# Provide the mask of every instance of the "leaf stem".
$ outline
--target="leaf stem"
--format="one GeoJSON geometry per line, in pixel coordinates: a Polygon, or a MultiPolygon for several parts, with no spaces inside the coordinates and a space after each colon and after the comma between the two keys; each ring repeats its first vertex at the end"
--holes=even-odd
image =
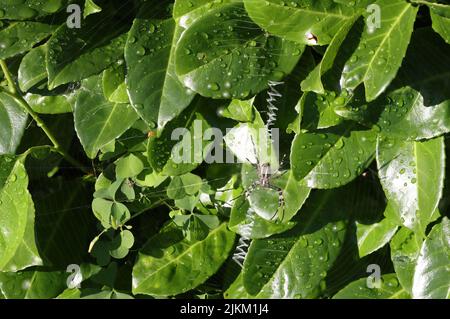
{"type": "Polygon", "coordinates": [[[9,90],[5,90],[4,88],[0,88],[0,91],[14,99],[17,103],[21,105],[33,119],[46,135],[49,139],[53,145],[54,151],[58,153],[68,162],[85,173],[90,174],[90,171],[86,169],[83,165],[62,149],[60,144],[56,138],[44,122],[23,97],[19,94],[15,84],[12,78],[8,68],[4,60],[0,60],[0,65],[3,72],[8,83],[9,90]]]}
{"type": "Polygon", "coordinates": [[[424,0],[410,0],[410,2],[415,4],[424,5],[432,6],[446,8],[447,6],[443,4],[439,3],[436,3],[424,0]]]}
{"type": "Polygon", "coordinates": [[[0,66],[6,79],[8,84],[9,92],[10,92],[15,95],[17,92],[15,84],[12,78],[8,68],[5,61],[0,59],[0,66]]]}

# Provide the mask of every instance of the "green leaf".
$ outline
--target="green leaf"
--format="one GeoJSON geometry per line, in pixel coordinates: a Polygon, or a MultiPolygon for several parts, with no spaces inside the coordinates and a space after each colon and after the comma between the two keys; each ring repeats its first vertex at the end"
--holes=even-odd
{"type": "Polygon", "coordinates": [[[179,207],[181,209],[192,212],[194,211],[194,209],[199,202],[199,196],[197,195],[193,195],[191,196],[186,196],[180,199],[175,200],[175,206],[179,207]]]}
{"type": "Polygon", "coordinates": [[[445,41],[450,44],[450,6],[442,4],[432,4],[428,4],[430,11],[431,16],[433,29],[440,34],[445,41]]]}
{"type": "MultiPolygon", "coordinates": [[[[415,139],[429,139],[450,131],[450,125],[448,118],[450,107],[450,73],[446,70],[442,70],[442,65],[450,64],[450,47],[435,33],[428,27],[415,31],[407,56],[396,80],[393,84],[394,88],[400,88],[389,95],[388,107],[380,117],[379,125],[387,134],[392,133],[402,138],[415,139]]],[[[371,109],[377,105],[369,105],[371,109]]]]}
{"type": "Polygon", "coordinates": [[[307,92],[300,98],[299,104],[302,116],[300,127],[301,129],[312,130],[332,127],[341,124],[343,120],[335,111],[335,106],[343,99],[340,97],[336,97],[336,93],[332,92],[326,92],[322,95],[319,95],[313,92],[307,92]]]}
{"type": "Polygon", "coordinates": [[[6,59],[25,52],[29,50],[37,43],[41,41],[51,34],[55,27],[47,24],[36,22],[17,22],[11,24],[6,28],[0,31],[0,59],[6,59]]]}
{"type": "MultiPolygon", "coordinates": [[[[261,217],[252,210],[250,210],[249,202],[242,197],[240,197],[233,206],[231,213],[229,224],[230,230],[248,239],[257,239],[266,238],[272,235],[282,233],[294,227],[297,223],[293,222],[276,223],[265,219],[261,217]]],[[[276,198],[276,202],[278,203],[278,198],[276,198]]]]}
{"type": "Polygon", "coordinates": [[[199,192],[202,185],[203,185],[201,177],[198,176],[190,173],[180,176],[181,179],[184,187],[184,191],[189,195],[193,195],[199,192]]]}
{"type": "MultiPolygon", "coordinates": [[[[450,111],[450,99],[435,105],[428,105],[424,93],[408,87],[393,91],[386,99],[378,102],[385,107],[380,117],[378,124],[382,131],[390,136],[401,139],[405,138],[411,140],[420,140],[434,138],[450,131],[450,121],[447,116],[450,111]]],[[[434,98],[438,98],[438,94],[436,89],[434,89],[435,94],[434,98]]]]}
{"type": "Polygon", "coordinates": [[[24,98],[31,107],[36,113],[43,114],[56,114],[71,113],[74,105],[76,101],[76,93],[68,91],[67,93],[58,95],[47,95],[46,96],[47,92],[39,92],[40,94],[27,93],[24,98]]]}
{"type": "Polygon", "coordinates": [[[40,83],[47,78],[47,73],[45,61],[46,50],[47,50],[45,45],[33,49],[25,55],[25,56],[22,60],[18,73],[18,81],[20,89],[24,92],[27,92],[31,88],[40,83]]]}
{"type": "Polygon", "coordinates": [[[127,91],[125,80],[125,73],[126,71],[123,60],[119,60],[111,67],[107,69],[103,72],[103,76],[102,80],[103,84],[103,89],[106,99],[111,102],[120,103],[130,103],[127,91]]]}
{"type": "Polygon", "coordinates": [[[333,207],[333,201],[341,195],[338,191],[331,190],[326,193],[322,193],[310,199],[311,205],[306,207],[300,212],[301,222],[294,228],[284,233],[264,239],[252,240],[244,265],[243,276],[244,286],[249,293],[257,298],[314,298],[320,296],[326,286],[325,278],[327,274],[340,252],[347,228],[346,223],[342,216],[343,207],[333,207]]]}
{"type": "Polygon", "coordinates": [[[57,297],[66,287],[66,281],[69,275],[70,274],[60,271],[52,271],[30,270],[17,273],[3,272],[5,273],[0,273],[0,290],[7,299],[49,299],[57,297]]]}
{"type": "Polygon", "coordinates": [[[83,81],[83,85],[76,101],[74,112],[75,127],[79,138],[87,154],[91,158],[95,158],[98,152],[101,148],[121,135],[139,118],[129,104],[112,103],[105,100],[102,89],[102,82],[100,76],[95,76],[83,81]]]}
{"type": "Polygon", "coordinates": [[[16,151],[20,143],[26,127],[28,116],[25,110],[11,97],[4,93],[0,93],[0,155],[7,154],[14,154],[16,151]]]}
{"type": "Polygon", "coordinates": [[[243,0],[224,0],[220,1],[210,0],[193,0],[189,2],[178,0],[175,3],[173,11],[173,17],[178,21],[179,25],[186,29],[197,19],[207,13],[213,9],[220,8],[223,4],[236,3],[241,3],[243,0]]]}
{"type": "MultiPolygon", "coordinates": [[[[279,213],[279,220],[282,222],[288,222],[294,217],[303,205],[309,196],[311,189],[303,185],[295,179],[291,170],[288,171],[276,172],[271,176],[270,181],[271,187],[273,187],[272,191],[275,191],[275,197],[271,204],[270,202],[265,205],[261,203],[259,205],[264,210],[264,206],[275,205],[278,209],[279,201],[279,191],[282,191],[284,205],[279,213]]],[[[244,164],[242,170],[244,188],[248,189],[253,187],[258,180],[257,172],[256,169],[248,164],[244,164]]],[[[252,192],[249,199],[252,204],[252,192]]],[[[254,210],[256,207],[252,205],[254,210]]],[[[261,195],[265,194],[263,191],[261,195]]]]}
{"type": "Polygon", "coordinates": [[[450,299],[450,269],[449,265],[450,255],[450,221],[445,216],[441,223],[434,226],[428,237],[424,242],[420,251],[415,269],[412,290],[412,297],[418,299],[450,299]]]}
{"type": "Polygon", "coordinates": [[[402,0],[379,0],[375,3],[380,6],[382,14],[379,29],[366,23],[363,33],[361,35],[358,47],[346,63],[341,79],[342,88],[353,90],[362,83],[364,83],[367,101],[372,101],[381,94],[395,77],[404,57],[406,53],[412,32],[418,8],[413,6],[409,3],[402,0]]]}
{"type": "Polygon", "coordinates": [[[117,259],[122,259],[128,255],[130,249],[134,244],[134,237],[132,233],[128,230],[125,230],[120,232],[119,236],[116,236],[111,243],[112,249],[110,252],[111,256],[117,259]]]}
{"type": "Polygon", "coordinates": [[[409,295],[402,287],[399,283],[397,279],[395,274],[387,274],[382,276],[381,281],[382,283],[380,288],[369,288],[367,284],[367,278],[362,278],[358,280],[351,283],[343,289],[336,294],[332,299],[410,299],[409,295]]]}
{"type": "Polygon", "coordinates": [[[83,28],[70,28],[65,24],[59,27],[53,34],[47,44],[48,48],[48,52],[46,57],[48,76],[48,83],[49,89],[53,89],[63,84],[78,81],[100,72],[107,68],[122,57],[127,34],[123,32],[126,25],[122,24],[120,19],[111,14],[106,13],[102,15],[92,15],[83,20],[83,28]],[[100,19],[102,23],[97,23],[100,19]]]}
{"type": "Polygon", "coordinates": [[[194,102],[174,120],[169,123],[163,130],[158,137],[149,139],[148,146],[148,159],[153,169],[157,172],[163,175],[173,176],[186,174],[194,169],[202,163],[204,156],[204,151],[210,142],[203,140],[204,133],[210,126],[200,112],[209,106],[207,100],[199,99],[194,102]]]}
{"type": "Polygon", "coordinates": [[[322,45],[329,44],[334,36],[347,21],[367,7],[370,2],[365,0],[341,3],[337,1],[328,0],[318,1],[311,0],[301,1],[297,0],[288,2],[281,2],[277,0],[271,0],[263,2],[252,0],[244,0],[246,9],[250,16],[256,23],[269,32],[287,39],[304,44],[316,45],[317,44],[322,45]]]}
{"type": "Polygon", "coordinates": [[[238,100],[232,100],[230,104],[227,107],[220,111],[220,115],[224,117],[229,118],[241,122],[252,122],[254,119],[253,109],[253,105],[254,99],[244,101],[238,100]]]}
{"type": "Polygon", "coordinates": [[[218,8],[214,7],[193,23],[182,35],[178,43],[175,55],[176,72],[185,86],[204,96],[219,99],[226,99],[233,98],[244,99],[267,88],[269,80],[278,81],[293,70],[304,50],[303,46],[266,34],[252,22],[246,14],[241,4],[232,3],[224,5],[218,8]]]}
{"type": "Polygon", "coordinates": [[[433,221],[434,213],[437,207],[442,194],[443,185],[445,170],[445,157],[444,142],[443,138],[438,138],[422,142],[412,142],[388,139],[381,138],[378,139],[377,152],[377,160],[380,179],[387,197],[390,202],[399,222],[405,226],[423,235],[428,224],[433,221]]]}
{"type": "Polygon", "coordinates": [[[125,50],[125,57],[128,69],[127,80],[127,87],[132,104],[138,113],[150,126],[157,125],[160,129],[177,116],[188,106],[194,97],[194,93],[179,81],[175,73],[175,51],[176,45],[183,29],[176,25],[173,19],[162,20],[150,19],[136,19],[130,32],[125,50]],[[148,89],[152,89],[152,93],[148,95],[148,89]]]}
{"type": "Polygon", "coordinates": [[[216,272],[227,257],[234,245],[234,234],[227,230],[227,225],[223,224],[211,231],[204,240],[195,242],[190,242],[183,238],[177,229],[171,228],[167,228],[159,234],[152,238],[140,252],[138,259],[133,268],[133,294],[144,294],[158,296],[167,296],[179,294],[195,288],[216,272]]]}
{"type": "Polygon", "coordinates": [[[228,149],[237,157],[238,161],[245,163],[251,163],[255,164],[260,163],[269,164],[271,173],[272,173],[279,169],[280,164],[278,151],[276,148],[276,144],[270,141],[270,136],[263,120],[259,112],[254,107],[254,120],[249,123],[240,123],[231,129],[227,129],[227,133],[224,140],[228,149]]]}
{"type": "Polygon", "coordinates": [[[128,178],[130,177],[134,177],[138,175],[142,172],[144,168],[144,164],[141,159],[137,156],[133,154],[130,154],[130,155],[120,158],[118,162],[116,162],[116,174],[117,178],[122,179],[128,178]]]}
{"type": "Polygon", "coordinates": [[[30,194],[27,189],[28,185],[28,177],[24,165],[25,157],[0,156],[0,226],[0,271],[15,271],[36,265],[41,265],[42,261],[38,252],[35,239],[34,224],[35,213],[33,201],[30,194]]]}
{"type": "Polygon", "coordinates": [[[249,299],[251,296],[247,293],[243,284],[243,276],[241,272],[236,279],[229,287],[225,292],[224,294],[224,298],[227,299],[249,299]]]}
{"type": "Polygon", "coordinates": [[[395,234],[398,228],[397,224],[388,218],[386,218],[379,222],[368,225],[357,223],[357,231],[358,243],[359,255],[361,258],[379,249],[389,242],[395,234]]]}
{"type": "Polygon", "coordinates": [[[308,187],[315,188],[332,188],[341,186],[351,181],[364,171],[370,164],[375,154],[376,138],[376,133],[372,130],[351,130],[352,126],[343,126],[326,130],[319,130],[315,132],[301,133],[296,136],[292,144],[291,157],[292,168],[294,175],[297,180],[303,180],[308,187]]]}
{"type": "Polygon", "coordinates": [[[405,227],[401,227],[397,234],[392,239],[390,243],[391,253],[391,257],[397,277],[401,284],[409,294],[412,294],[412,288],[414,271],[423,241],[420,236],[409,229],[405,227]]]}
{"type": "Polygon", "coordinates": [[[415,31],[406,56],[396,78],[388,89],[388,93],[368,104],[355,91],[355,100],[350,102],[346,107],[335,110],[341,116],[355,120],[365,125],[376,124],[385,135],[394,135],[401,139],[416,140],[429,139],[450,131],[449,111],[450,105],[450,73],[442,69],[442,65],[450,64],[450,47],[434,32],[429,28],[422,28],[415,31]]]}
{"type": "Polygon", "coordinates": [[[319,94],[324,94],[325,90],[324,86],[322,82],[322,77],[326,72],[331,70],[334,64],[335,60],[338,55],[339,50],[345,39],[348,33],[355,23],[358,16],[354,14],[353,18],[349,18],[342,26],[338,31],[331,41],[320,63],[308,76],[301,84],[302,90],[306,92],[308,91],[312,91],[319,94]]]}
{"type": "Polygon", "coordinates": [[[0,5],[0,19],[19,20],[26,20],[34,18],[37,18],[52,14],[57,12],[66,6],[69,1],[67,0],[52,1],[30,0],[9,0],[3,1],[0,5]]]}
{"type": "Polygon", "coordinates": [[[102,8],[93,1],[95,0],[85,0],[85,3],[83,12],[83,16],[84,18],[88,17],[88,16],[102,11],[102,8]]]}
{"type": "Polygon", "coordinates": [[[183,184],[182,179],[178,176],[174,176],[167,188],[167,196],[171,199],[179,199],[183,198],[187,195],[186,194],[183,188],[183,184]]]}

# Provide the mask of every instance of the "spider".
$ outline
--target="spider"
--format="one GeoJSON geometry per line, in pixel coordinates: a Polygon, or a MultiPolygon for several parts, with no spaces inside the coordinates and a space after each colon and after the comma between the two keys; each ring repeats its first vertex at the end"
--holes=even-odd
{"type": "MultiPolygon", "coordinates": [[[[272,173],[272,168],[270,164],[266,162],[262,162],[257,158],[255,164],[247,158],[247,162],[252,164],[256,171],[256,178],[250,186],[245,190],[244,194],[246,199],[251,203],[251,197],[254,192],[259,189],[270,190],[277,192],[278,196],[278,205],[274,215],[270,217],[270,220],[274,220],[278,213],[281,208],[281,216],[280,220],[284,219],[284,214],[285,200],[283,190],[279,187],[273,184],[273,181],[283,176],[287,171],[282,172],[278,170],[272,173]]],[[[256,147],[254,143],[252,137],[251,140],[256,155],[256,147]]]]}

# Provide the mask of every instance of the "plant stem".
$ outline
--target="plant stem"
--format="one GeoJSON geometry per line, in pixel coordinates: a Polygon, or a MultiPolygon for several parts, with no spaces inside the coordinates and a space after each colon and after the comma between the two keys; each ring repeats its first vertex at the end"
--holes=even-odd
{"type": "Polygon", "coordinates": [[[411,3],[423,5],[426,5],[438,7],[442,7],[443,8],[447,6],[445,5],[440,3],[436,3],[424,0],[411,0],[411,3]]]}
{"type": "Polygon", "coordinates": [[[3,72],[8,84],[9,92],[13,93],[11,94],[16,94],[17,92],[15,84],[12,78],[8,68],[5,61],[4,60],[0,60],[0,66],[3,72]]]}
{"type": "Polygon", "coordinates": [[[19,94],[15,84],[12,78],[8,68],[4,60],[0,60],[0,66],[4,74],[8,84],[9,91],[4,89],[5,88],[0,88],[0,91],[14,99],[18,104],[22,106],[33,119],[46,135],[49,139],[53,145],[54,151],[60,154],[65,160],[79,169],[84,172],[89,174],[90,172],[79,162],[62,149],[60,144],[53,134],[36,112],[35,112],[24,98],[19,94]]]}

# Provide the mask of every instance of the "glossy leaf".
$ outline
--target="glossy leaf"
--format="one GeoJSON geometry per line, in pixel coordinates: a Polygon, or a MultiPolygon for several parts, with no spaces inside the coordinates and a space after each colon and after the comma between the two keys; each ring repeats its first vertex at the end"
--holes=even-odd
{"type": "Polygon", "coordinates": [[[169,123],[164,129],[158,137],[150,138],[148,144],[148,151],[149,161],[153,169],[160,174],[171,176],[182,175],[191,171],[201,164],[205,155],[203,151],[210,142],[203,140],[204,131],[208,129],[210,126],[201,113],[207,105],[205,100],[199,99],[192,103],[177,119],[169,123]]]}
{"type": "Polygon", "coordinates": [[[233,100],[226,108],[220,111],[220,115],[241,122],[251,122],[254,120],[253,107],[253,99],[245,101],[237,100],[233,100]]]}
{"type": "Polygon", "coordinates": [[[54,89],[60,85],[81,80],[104,70],[122,57],[127,34],[122,33],[125,26],[118,24],[119,20],[112,15],[105,14],[101,17],[94,15],[87,17],[83,24],[83,28],[70,28],[65,24],[59,27],[53,34],[47,44],[48,48],[48,52],[46,57],[48,77],[48,85],[50,89],[54,89]],[[102,20],[102,24],[98,24],[98,19],[102,20]]]}
{"type": "MultiPolygon", "coordinates": [[[[273,220],[267,220],[261,217],[252,210],[251,211],[249,203],[242,198],[241,200],[236,200],[231,212],[229,227],[231,230],[244,237],[250,239],[257,239],[266,238],[272,235],[282,233],[294,227],[296,223],[294,222],[277,223],[273,220]]],[[[278,204],[278,199],[275,200],[278,204]]]]}
{"type": "Polygon", "coordinates": [[[448,72],[441,72],[442,66],[450,63],[450,49],[440,37],[429,28],[415,30],[406,56],[396,78],[388,89],[389,93],[380,97],[373,102],[366,104],[363,97],[355,91],[355,100],[349,102],[347,106],[335,110],[339,115],[359,122],[365,125],[371,125],[376,124],[384,134],[397,136],[401,139],[418,140],[432,138],[450,131],[450,125],[448,121],[450,90],[450,77],[448,72]]]}
{"type": "Polygon", "coordinates": [[[95,76],[84,81],[81,91],[77,99],[74,111],[75,127],[79,138],[86,152],[90,158],[95,158],[101,148],[118,137],[128,129],[139,118],[129,104],[112,103],[106,100],[103,95],[101,77],[95,76]]]}
{"type": "Polygon", "coordinates": [[[48,37],[55,28],[54,26],[37,22],[19,22],[10,24],[7,28],[0,30],[0,59],[6,59],[25,52],[29,50],[37,43],[48,37]]]}
{"type": "Polygon", "coordinates": [[[449,265],[450,253],[450,223],[448,218],[444,218],[439,224],[435,225],[422,246],[415,269],[412,290],[412,297],[420,299],[450,299],[450,269],[449,265]]]}
{"type": "Polygon", "coordinates": [[[34,225],[35,213],[33,201],[27,189],[28,185],[28,177],[24,165],[25,157],[15,157],[2,155],[0,158],[1,167],[0,172],[0,226],[0,271],[17,271],[35,265],[41,265],[42,261],[39,255],[36,244],[34,229],[34,225]]]}
{"type": "Polygon", "coordinates": [[[28,116],[24,109],[11,97],[3,93],[0,93],[0,155],[5,154],[14,154],[20,143],[26,127],[28,116]]]}
{"type": "Polygon", "coordinates": [[[227,299],[250,299],[250,295],[246,292],[243,282],[242,274],[243,273],[239,274],[235,281],[231,284],[224,294],[224,298],[227,299]]]}
{"type": "Polygon", "coordinates": [[[380,179],[388,199],[392,205],[399,222],[409,228],[424,235],[426,227],[433,219],[433,214],[436,209],[442,194],[443,182],[445,170],[445,155],[443,138],[438,138],[422,142],[412,142],[384,139],[379,137],[377,149],[377,160],[379,171],[380,179]]]}
{"type": "Polygon", "coordinates": [[[391,220],[386,218],[378,223],[367,225],[361,224],[357,224],[357,231],[359,254],[361,258],[377,250],[382,247],[389,242],[394,235],[398,228],[398,225],[391,220]]]}
{"type": "Polygon", "coordinates": [[[405,227],[401,227],[397,234],[392,239],[390,243],[391,257],[397,277],[401,284],[409,294],[412,294],[412,288],[414,271],[423,241],[420,236],[409,229],[405,227]]]}
{"type": "Polygon", "coordinates": [[[17,273],[0,273],[0,290],[7,299],[50,299],[59,295],[66,287],[66,280],[69,274],[61,271],[53,271],[53,272],[37,270],[28,270],[17,273]]]}
{"type": "Polygon", "coordinates": [[[41,46],[31,50],[31,51],[26,54],[21,63],[18,73],[18,79],[19,85],[21,90],[25,92],[34,86],[38,84],[47,78],[47,74],[45,62],[46,46],[41,46]]]}
{"type": "Polygon", "coordinates": [[[450,43],[450,6],[442,4],[437,3],[429,4],[430,12],[432,20],[433,29],[441,35],[444,40],[448,43],[450,43]]]}
{"type": "Polygon", "coordinates": [[[352,18],[355,14],[361,13],[368,6],[368,1],[360,0],[346,3],[342,2],[328,0],[324,1],[301,1],[297,0],[288,2],[281,2],[277,0],[271,0],[261,3],[256,0],[244,0],[246,9],[249,13],[250,17],[259,25],[271,33],[299,43],[315,45],[316,44],[322,45],[329,44],[333,37],[347,20],[352,18]]]}
{"type": "Polygon", "coordinates": [[[264,239],[253,240],[244,263],[243,278],[244,285],[248,293],[258,298],[313,298],[319,296],[326,287],[325,279],[328,271],[339,254],[347,227],[339,209],[333,209],[331,205],[333,198],[339,194],[329,190],[330,193],[311,205],[306,207],[304,211],[300,213],[302,222],[287,232],[264,239]]]}
{"type": "Polygon", "coordinates": [[[325,90],[322,81],[322,76],[333,67],[335,60],[338,55],[339,50],[345,39],[348,33],[354,24],[358,16],[354,15],[353,17],[348,19],[342,26],[338,31],[331,41],[323,57],[321,62],[316,67],[301,84],[302,91],[312,91],[319,94],[324,94],[325,90]]]}
{"type": "Polygon", "coordinates": [[[205,281],[209,277],[214,274],[227,257],[234,244],[234,237],[233,233],[227,230],[227,225],[223,224],[211,231],[204,240],[195,242],[189,242],[180,235],[178,230],[169,228],[152,238],[140,252],[139,257],[133,269],[133,292],[136,294],[145,294],[159,296],[166,296],[178,294],[194,288],[205,281]]]}
{"type": "Polygon", "coordinates": [[[269,80],[276,81],[280,80],[288,73],[292,71],[304,50],[303,46],[275,37],[266,34],[251,21],[240,4],[225,4],[218,8],[214,7],[191,25],[182,35],[178,43],[175,55],[176,72],[183,84],[190,89],[204,96],[219,99],[226,99],[233,98],[244,99],[267,88],[269,80]]]}
{"type": "Polygon", "coordinates": [[[136,19],[130,32],[125,51],[125,57],[128,69],[127,84],[129,95],[133,106],[142,118],[150,125],[157,125],[159,129],[164,127],[166,123],[181,113],[190,103],[194,96],[194,92],[184,86],[178,79],[175,73],[175,52],[176,44],[180,36],[182,29],[176,25],[173,19],[162,20],[148,19],[136,19]],[[152,89],[152,94],[148,94],[148,89],[152,89]]]}
{"type": "Polygon", "coordinates": [[[395,274],[387,274],[382,276],[381,280],[382,282],[380,288],[369,288],[367,284],[367,278],[362,278],[350,284],[335,295],[332,299],[410,299],[409,295],[402,287],[399,283],[397,279],[395,274]]]}
{"type": "Polygon", "coordinates": [[[85,0],[85,4],[83,12],[83,17],[85,18],[90,15],[93,14],[97,13],[102,11],[102,8],[98,5],[96,4],[94,0],[85,0]]]}
{"type": "Polygon", "coordinates": [[[126,87],[125,78],[125,71],[126,71],[123,60],[119,60],[111,67],[103,72],[102,83],[103,81],[103,89],[106,99],[111,102],[118,103],[130,103],[126,87]]]}
{"type": "Polygon", "coordinates": [[[300,125],[301,129],[306,129],[310,130],[327,128],[339,125],[343,122],[343,118],[337,115],[335,111],[336,104],[340,103],[342,97],[337,97],[334,92],[325,92],[322,96],[313,92],[307,92],[300,98],[299,105],[301,111],[302,117],[300,125]]]}
{"type": "MultiPolygon", "coordinates": [[[[259,204],[260,207],[274,205],[278,209],[279,201],[279,191],[282,191],[283,206],[277,218],[282,222],[288,222],[294,217],[303,205],[309,196],[311,189],[303,185],[295,179],[291,170],[287,171],[281,171],[275,172],[270,178],[271,190],[275,192],[275,197],[273,203],[259,204]]],[[[244,164],[242,169],[243,181],[244,187],[248,190],[255,186],[255,183],[259,182],[257,173],[254,167],[249,167],[249,164],[244,164]]],[[[249,200],[252,205],[252,194],[250,192],[249,200]]],[[[257,207],[252,206],[254,210],[257,207]]]]}
{"type": "Polygon", "coordinates": [[[26,20],[34,18],[37,18],[55,13],[64,8],[69,1],[67,0],[52,1],[28,0],[9,0],[3,1],[0,5],[0,19],[21,20],[26,20]]]}
{"type": "Polygon", "coordinates": [[[341,80],[341,84],[343,88],[353,90],[360,84],[364,82],[367,101],[372,101],[383,92],[394,78],[399,68],[406,53],[412,32],[414,23],[418,9],[410,4],[402,0],[379,0],[376,4],[380,6],[382,11],[381,20],[378,28],[372,24],[366,24],[363,32],[361,36],[358,48],[350,58],[345,65],[341,80]],[[385,67],[387,63],[390,67],[385,67]]]}
{"type": "MultiPolygon", "coordinates": [[[[70,113],[73,111],[73,107],[76,101],[76,94],[69,91],[67,94],[55,95],[44,95],[38,94],[28,93],[24,98],[32,108],[36,112],[40,114],[57,114],[70,113]]],[[[44,94],[47,92],[41,92],[44,94]]]]}
{"type": "Polygon", "coordinates": [[[181,0],[176,0],[173,11],[173,16],[180,26],[186,29],[197,19],[207,13],[212,9],[220,8],[223,4],[236,3],[241,3],[243,0],[223,0],[219,2],[212,0],[194,0],[190,2],[186,2],[181,0]]]}
{"type": "Polygon", "coordinates": [[[292,168],[295,178],[299,180],[303,180],[308,187],[315,188],[332,188],[341,186],[351,181],[359,175],[372,161],[375,154],[376,134],[373,130],[347,130],[349,129],[336,128],[309,133],[301,133],[297,135],[292,144],[291,157],[292,168]]]}

